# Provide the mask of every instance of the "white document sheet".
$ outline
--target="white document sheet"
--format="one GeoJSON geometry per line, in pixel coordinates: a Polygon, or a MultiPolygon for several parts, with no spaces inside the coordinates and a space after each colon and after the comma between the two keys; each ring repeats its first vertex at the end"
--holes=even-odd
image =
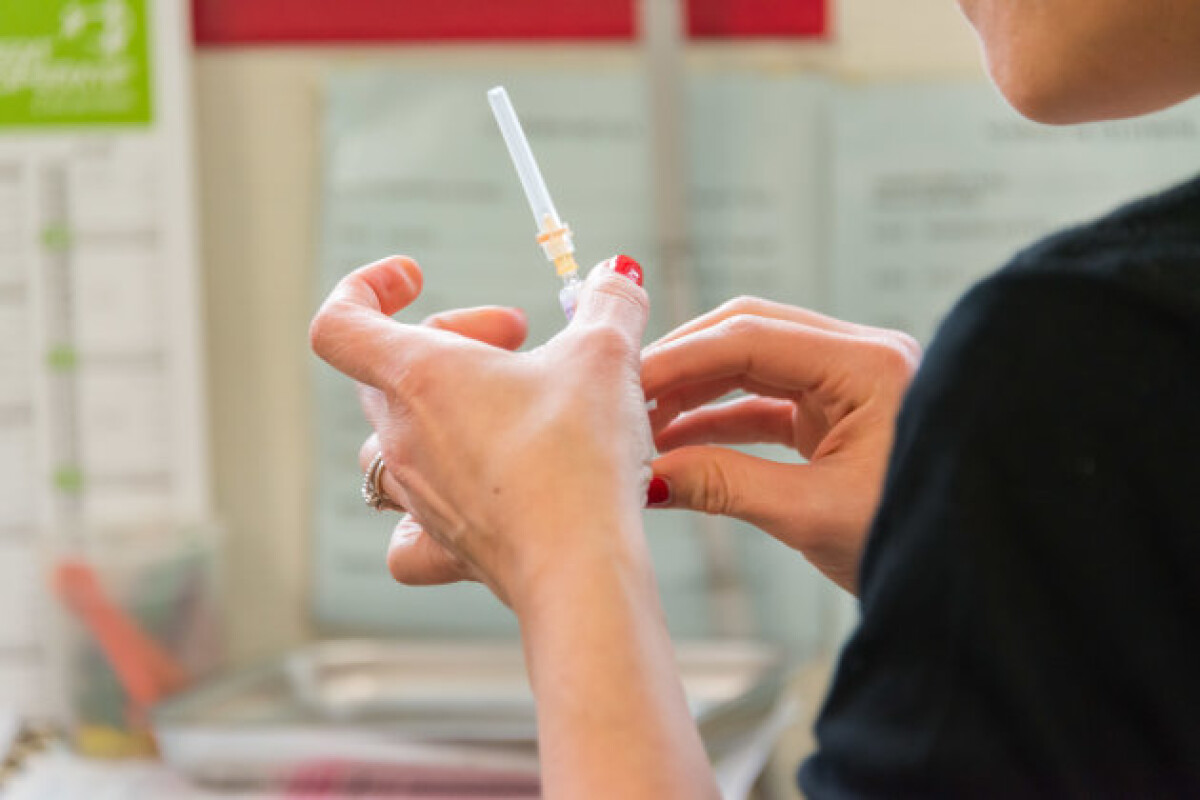
{"type": "Polygon", "coordinates": [[[848,89],[837,94],[832,122],[835,161],[832,260],[835,312],[849,319],[904,330],[926,342],[954,301],[976,280],[1004,265],[1019,249],[1066,225],[1082,222],[1200,172],[1200,103],[1193,102],[1144,119],[1062,128],[1039,126],[1019,118],[990,86],[966,83],[939,85],[895,85],[848,89]]]}

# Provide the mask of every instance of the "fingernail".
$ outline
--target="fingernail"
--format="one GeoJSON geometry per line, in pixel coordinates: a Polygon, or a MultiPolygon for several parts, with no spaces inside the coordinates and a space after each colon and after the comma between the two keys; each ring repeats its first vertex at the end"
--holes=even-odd
{"type": "Polygon", "coordinates": [[[670,486],[665,478],[656,475],[651,480],[648,486],[647,493],[647,506],[649,507],[665,505],[669,503],[671,495],[670,486]]]}
{"type": "Polygon", "coordinates": [[[630,257],[623,255],[619,255],[609,260],[611,268],[616,272],[635,282],[639,287],[643,285],[643,271],[639,263],[630,257]]]}
{"type": "Polygon", "coordinates": [[[412,518],[410,514],[405,514],[395,526],[389,543],[389,547],[408,547],[415,543],[422,533],[422,529],[412,518]]]}

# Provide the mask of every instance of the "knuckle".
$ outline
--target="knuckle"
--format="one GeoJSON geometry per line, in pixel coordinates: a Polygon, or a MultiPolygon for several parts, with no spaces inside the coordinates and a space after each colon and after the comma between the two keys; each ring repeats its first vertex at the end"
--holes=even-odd
{"type": "Polygon", "coordinates": [[[457,554],[445,549],[440,549],[441,558],[440,573],[442,580],[447,583],[471,579],[471,571],[463,558],[457,554]]]}
{"type": "Polygon", "coordinates": [[[429,315],[421,321],[421,325],[440,330],[449,330],[453,327],[451,323],[452,316],[449,312],[441,311],[429,315]]]}
{"type": "Polygon", "coordinates": [[[724,316],[730,316],[752,314],[756,315],[762,312],[765,305],[765,301],[755,296],[749,295],[741,295],[723,303],[717,311],[724,316]]]}
{"type": "Polygon", "coordinates": [[[743,313],[737,313],[725,319],[720,325],[722,335],[734,338],[746,338],[760,335],[763,329],[762,318],[756,315],[743,313]]]}
{"type": "Polygon", "coordinates": [[[919,362],[922,354],[922,346],[915,338],[906,332],[896,329],[863,327],[864,331],[870,339],[889,344],[898,349],[914,362],[919,362]]]}
{"type": "Polygon", "coordinates": [[[897,339],[899,345],[909,356],[914,362],[918,362],[922,354],[922,348],[920,344],[914,337],[907,333],[902,331],[892,331],[893,336],[897,339]]]}
{"type": "Polygon", "coordinates": [[[386,392],[390,398],[408,401],[426,396],[432,392],[437,381],[438,365],[430,353],[423,352],[415,352],[410,354],[392,371],[387,382],[386,392]]]}
{"type": "Polygon", "coordinates": [[[700,473],[699,490],[699,496],[697,506],[698,510],[710,515],[728,515],[732,507],[732,484],[727,471],[720,461],[710,461],[705,463],[700,473]]]}
{"type": "Polygon", "coordinates": [[[332,335],[331,310],[327,306],[323,306],[314,317],[309,327],[309,340],[312,351],[319,355],[324,356],[328,351],[332,335]]]}
{"type": "Polygon", "coordinates": [[[608,272],[600,277],[592,287],[595,294],[611,297],[621,302],[625,302],[640,308],[647,303],[648,296],[644,289],[624,276],[613,272],[608,272]]]}
{"type": "Polygon", "coordinates": [[[629,356],[636,348],[629,335],[616,325],[604,323],[595,323],[587,326],[581,333],[581,341],[584,351],[591,358],[602,362],[606,362],[623,359],[629,356]]]}
{"type": "Polygon", "coordinates": [[[309,334],[310,346],[315,353],[323,358],[327,358],[336,353],[339,348],[346,348],[346,339],[352,328],[351,323],[361,310],[344,300],[330,299],[323,304],[314,317],[309,326],[309,334]]]}
{"type": "Polygon", "coordinates": [[[906,378],[911,375],[915,368],[915,364],[912,354],[906,345],[899,339],[891,335],[874,338],[869,343],[872,365],[879,373],[892,378],[906,378]]]}

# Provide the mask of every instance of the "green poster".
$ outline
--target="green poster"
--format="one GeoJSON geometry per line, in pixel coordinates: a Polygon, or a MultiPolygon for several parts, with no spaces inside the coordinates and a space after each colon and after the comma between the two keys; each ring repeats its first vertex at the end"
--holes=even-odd
{"type": "Polygon", "coordinates": [[[146,0],[0,0],[0,128],[33,126],[148,125],[152,118],[152,87],[146,0]]]}

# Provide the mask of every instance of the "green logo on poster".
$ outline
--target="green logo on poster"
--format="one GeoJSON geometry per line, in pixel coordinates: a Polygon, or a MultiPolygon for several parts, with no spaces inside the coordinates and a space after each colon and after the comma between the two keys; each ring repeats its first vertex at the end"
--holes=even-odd
{"type": "Polygon", "coordinates": [[[151,81],[146,0],[0,0],[0,127],[108,125],[146,125],[152,120],[151,81]]]}
{"type": "Polygon", "coordinates": [[[85,51],[106,58],[115,58],[127,53],[132,42],[135,25],[133,12],[127,0],[102,0],[98,2],[86,2],[75,0],[66,4],[61,13],[60,41],[78,43],[85,51]]]}

